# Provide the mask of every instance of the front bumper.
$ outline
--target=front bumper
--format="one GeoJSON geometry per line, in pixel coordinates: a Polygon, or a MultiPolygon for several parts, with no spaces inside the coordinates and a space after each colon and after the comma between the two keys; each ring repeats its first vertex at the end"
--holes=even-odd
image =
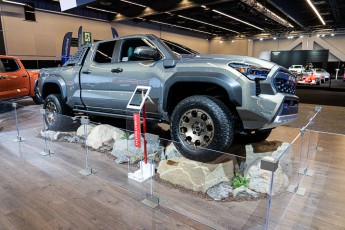
{"type": "Polygon", "coordinates": [[[269,129],[292,122],[297,118],[298,114],[298,97],[294,95],[287,95],[279,93],[275,95],[266,95],[262,94],[256,97],[252,96],[251,99],[247,101],[247,106],[238,109],[239,114],[242,121],[244,131],[245,130],[258,130],[269,129]]]}

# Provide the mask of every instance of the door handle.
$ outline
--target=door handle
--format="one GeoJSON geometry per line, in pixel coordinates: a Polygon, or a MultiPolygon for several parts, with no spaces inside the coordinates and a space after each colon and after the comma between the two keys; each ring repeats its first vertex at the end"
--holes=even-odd
{"type": "Polygon", "coordinates": [[[27,74],[23,74],[22,77],[27,77],[27,74]]]}
{"type": "Polygon", "coordinates": [[[111,69],[111,72],[114,73],[118,73],[123,72],[123,69],[121,68],[117,68],[115,69],[111,69]]]}
{"type": "Polygon", "coordinates": [[[92,72],[90,71],[92,70],[88,69],[81,72],[84,74],[90,74],[92,72]]]}

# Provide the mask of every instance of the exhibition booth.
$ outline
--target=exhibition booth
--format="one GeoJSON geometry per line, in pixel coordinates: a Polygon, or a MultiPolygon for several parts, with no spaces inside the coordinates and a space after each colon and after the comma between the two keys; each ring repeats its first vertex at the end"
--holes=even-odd
{"type": "MultiPolygon", "coordinates": [[[[0,141],[8,153],[19,156],[35,166],[49,172],[56,170],[57,162],[63,162],[69,164],[68,173],[79,175],[83,178],[96,177],[106,183],[129,191],[138,197],[137,202],[141,202],[149,207],[170,210],[215,229],[224,229],[230,226],[235,229],[274,229],[279,226],[292,227],[296,224],[292,217],[303,210],[302,197],[311,193],[313,181],[318,180],[315,170],[322,170],[322,164],[314,161],[323,150],[319,145],[322,136],[317,130],[318,125],[316,119],[323,110],[318,106],[301,106],[298,119],[294,124],[300,128],[280,126],[274,130],[267,140],[259,143],[251,143],[247,141],[236,140],[230,149],[212,162],[198,162],[183,157],[175,147],[186,143],[173,143],[170,136],[168,124],[153,124],[148,122],[144,125],[142,109],[127,108],[123,113],[129,115],[126,120],[112,119],[101,119],[94,117],[77,116],[73,117],[48,112],[39,106],[28,106],[9,101],[0,101],[0,116],[2,129],[0,133],[0,141]],[[47,130],[47,122],[57,118],[63,130],[47,130]],[[52,163],[48,165],[39,163],[44,157],[52,163]]],[[[79,189],[97,190],[99,188],[88,188],[86,183],[78,184],[79,189]]],[[[215,150],[205,149],[210,155],[215,150]]]]}

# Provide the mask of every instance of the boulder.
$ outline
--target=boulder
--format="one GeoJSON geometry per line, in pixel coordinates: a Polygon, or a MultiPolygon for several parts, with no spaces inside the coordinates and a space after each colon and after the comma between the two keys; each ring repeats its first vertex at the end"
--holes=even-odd
{"type": "MultiPolygon", "coordinates": [[[[120,159],[115,161],[117,163],[124,163],[130,161],[130,163],[136,163],[138,159],[142,159],[142,158],[144,154],[144,147],[143,139],[141,139],[141,148],[137,148],[134,144],[134,140],[121,139],[119,140],[118,140],[114,143],[113,148],[111,154],[120,159]]],[[[156,153],[160,153],[161,150],[162,152],[162,148],[163,147],[159,146],[159,142],[147,142],[147,148],[148,154],[156,153]]]]}
{"type": "MultiPolygon", "coordinates": [[[[84,135],[84,125],[81,125],[77,130],[76,135],[82,137],[84,137],[85,133],[84,135]]],[[[94,124],[90,124],[86,126],[86,136],[88,136],[91,131],[95,126],[96,128],[96,125],[94,124]]]]}
{"type": "Polygon", "coordinates": [[[45,130],[47,131],[41,130],[41,133],[40,133],[43,138],[45,138],[46,136],[47,140],[56,141],[60,138],[61,138],[62,134],[63,133],[59,131],[45,130]]]}
{"type": "Polygon", "coordinates": [[[258,197],[258,193],[253,191],[246,187],[242,186],[239,187],[233,190],[233,197],[236,198],[237,196],[250,197],[256,198],[258,197]]]}
{"type": "Polygon", "coordinates": [[[278,141],[264,141],[260,142],[251,144],[245,146],[246,156],[246,165],[249,166],[253,164],[257,159],[261,159],[266,156],[271,156],[273,152],[280,148],[282,146],[282,142],[278,141]]]}
{"type": "Polygon", "coordinates": [[[104,124],[96,126],[92,129],[87,138],[87,145],[95,149],[97,149],[103,145],[103,143],[107,142],[114,138],[115,142],[123,137],[123,136],[125,132],[118,128],[108,125],[102,125],[104,124]]]}
{"type": "Polygon", "coordinates": [[[225,181],[229,181],[234,176],[233,171],[233,162],[231,161],[215,164],[204,163],[193,161],[182,157],[180,158],[173,158],[168,160],[164,160],[159,163],[158,169],[157,173],[159,174],[161,179],[165,180],[173,184],[182,186],[182,187],[196,191],[206,192],[209,188],[215,185],[225,181]]]}
{"type": "MultiPolygon", "coordinates": [[[[271,177],[271,172],[266,170],[260,169],[261,163],[261,159],[257,159],[254,164],[247,169],[244,175],[247,178],[249,178],[249,183],[248,188],[256,192],[269,194],[271,177]]],[[[272,189],[273,195],[274,195],[278,193],[283,189],[287,187],[289,183],[289,180],[287,176],[283,171],[281,166],[279,164],[278,167],[274,174],[274,182],[273,191],[272,189]]],[[[265,160],[269,161],[273,161],[275,160],[271,157],[266,156],[262,159],[265,160]]]]}
{"type": "Polygon", "coordinates": [[[272,153],[271,157],[274,159],[278,159],[283,153],[284,155],[280,158],[279,162],[280,166],[281,166],[284,173],[288,175],[286,176],[291,176],[292,172],[292,163],[293,149],[290,147],[289,149],[289,143],[284,142],[276,151],[272,153]]]}
{"type": "Polygon", "coordinates": [[[178,151],[172,141],[165,149],[165,151],[162,151],[161,158],[161,160],[166,160],[177,157],[182,157],[182,154],[178,151]]]}
{"type": "Polygon", "coordinates": [[[219,201],[230,196],[228,195],[231,194],[233,191],[233,187],[232,189],[231,182],[229,181],[224,181],[226,182],[222,182],[208,189],[207,192],[208,196],[212,198],[217,201],[219,201]]]}

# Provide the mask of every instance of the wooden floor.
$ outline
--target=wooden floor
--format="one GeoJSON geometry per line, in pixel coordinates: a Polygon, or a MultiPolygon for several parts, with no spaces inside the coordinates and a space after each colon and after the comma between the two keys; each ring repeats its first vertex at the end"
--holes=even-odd
{"type": "MultiPolygon", "coordinates": [[[[14,117],[10,114],[0,116],[0,126],[4,127],[0,134],[0,229],[264,229],[267,210],[267,199],[255,201],[233,202],[228,203],[211,201],[180,192],[174,189],[168,189],[163,185],[153,181],[153,190],[162,202],[154,210],[141,203],[151,188],[151,180],[141,184],[127,179],[128,165],[116,165],[111,157],[97,152],[89,151],[89,165],[96,170],[96,174],[86,177],[77,172],[83,168],[84,160],[84,150],[79,144],[52,142],[48,142],[48,147],[56,152],[49,156],[39,155],[44,147],[44,141],[36,136],[43,126],[42,117],[36,107],[30,106],[19,111],[20,136],[25,137],[26,141],[19,143],[13,141],[17,135],[14,117]]],[[[293,172],[290,183],[300,182],[300,188],[307,189],[304,196],[286,192],[280,194],[272,199],[269,223],[269,229],[345,229],[345,204],[342,200],[345,192],[345,137],[340,135],[313,133],[310,148],[306,148],[309,137],[308,132],[303,139],[299,138],[293,147],[293,172]],[[298,167],[308,165],[309,172],[313,172],[312,176],[297,174],[298,167]]],[[[299,132],[298,128],[281,127],[275,129],[270,139],[291,142],[299,132]]]]}

